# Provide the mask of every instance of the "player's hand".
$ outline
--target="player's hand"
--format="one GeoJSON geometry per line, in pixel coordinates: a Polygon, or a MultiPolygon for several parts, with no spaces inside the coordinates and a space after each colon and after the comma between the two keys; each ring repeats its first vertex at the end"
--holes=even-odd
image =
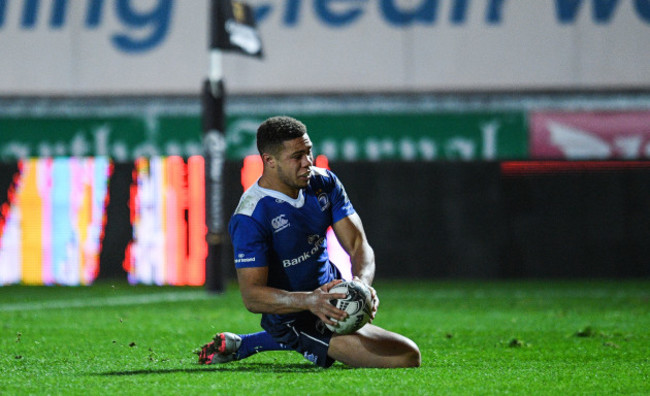
{"type": "Polygon", "coordinates": [[[355,276],[352,281],[357,281],[362,283],[366,285],[366,287],[370,290],[371,296],[371,300],[372,308],[371,310],[369,323],[372,323],[376,315],[378,309],[379,303],[379,299],[375,289],[359,277],[355,276]]]}
{"type": "Polygon", "coordinates": [[[336,325],[337,321],[343,320],[348,316],[347,312],[339,309],[330,303],[330,300],[335,299],[341,299],[346,297],[346,293],[329,293],[329,290],[337,284],[341,283],[343,280],[334,280],[319,287],[311,293],[308,303],[309,308],[312,313],[321,319],[325,324],[336,325]]]}

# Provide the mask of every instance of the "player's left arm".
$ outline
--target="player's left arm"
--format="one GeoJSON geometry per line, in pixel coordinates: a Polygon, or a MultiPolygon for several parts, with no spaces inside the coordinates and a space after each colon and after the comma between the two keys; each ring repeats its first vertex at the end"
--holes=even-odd
{"type": "Polygon", "coordinates": [[[345,251],[349,254],[352,266],[352,274],[369,285],[373,283],[375,272],[375,259],[374,252],[367,240],[360,217],[356,212],[346,217],[345,217],[333,224],[333,228],[338,240],[345,251]]]}
{"type": "Polygon", "coordinates": [[[369,244],[366,237],[361,220],[357,213],[352,214],[343,218],[332,225],[334,231],[339,242],[350,257],[354,279],[359,280],[367,284],[371,291],[373,304],[373,308],[370,320],[374,319],[379,303],[376,291],[371,287],[375,274],[375,257],[373,249],[369,244]]]}

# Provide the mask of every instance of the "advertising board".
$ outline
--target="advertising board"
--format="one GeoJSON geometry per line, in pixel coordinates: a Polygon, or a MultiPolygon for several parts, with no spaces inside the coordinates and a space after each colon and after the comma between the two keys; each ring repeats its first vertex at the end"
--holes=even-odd
{"type": "MultiPolygon", "coordinates": [[[[224,69],[229,93],[427,92],[468,90],[611,89],[650,87],[650,75],[646,70],[650,60],[650,2],[644,0],[301,0],[248,0],[254,11],[264,47],[263,61],[232,54],[225,57],[224,69]]],[[[0,95],[145,95],[198,93],[208,70],[209,0],[180,1],[176,0],[1,0],[0,5],[0,95]]]]}
{"type": "Polygon", "coordinates": [[[530,140],[531,144],[530,153],[532,159],[604,160],[619,159],[629,160],[650,158],[650,112],[639,111],[617,112],[536,112],[530,115],[530,140]]]}
{"type": "MultiPolygon", "coordinates": [[[[408,161],[459,160],[486,160],[526,158],[528,145],[525,118],[522,112],[470,112],[466,113],[390,113],[380,114],[366,113],[344,114],[302,114],[297,117],[307,125],[315,154],[323,154],[333,161],[357,161],[404,160],[408,161]]],[[[257,126],[270,114],[253,116],[237,115],[230,117],[227,130],[228,157],[234,160],[256,152],[255,137],[257,126]]]]}
{"type": "MultiPolygon", "coordinates": [[[[353,161],[405,160],[409,161],[526,159],[528,149],[527,126],[523,112],[411,113],[404,112],[379,114],[369,111],[359,113],[317,114],[301,114],[295,115],[307,125],[316,154],[325,154],[330,160],[353,161]]],[[[71,156],[107,156],[119,162],[158,155],[176,155],[184,157],[203,154],[202,135],[199,115],[167,115],[161,112],[156,114],[110,116],[106,115],[57,117],[51,115],[43,116],[0,117],[0,160],[11,160],[30,157],[71,156]]],[[[237,112],[227,118],[226,139],[228,160],[238,160],[256,152],[255,137],[257,128],[264,119],[275,114],[248,114],[237,112]]]]}

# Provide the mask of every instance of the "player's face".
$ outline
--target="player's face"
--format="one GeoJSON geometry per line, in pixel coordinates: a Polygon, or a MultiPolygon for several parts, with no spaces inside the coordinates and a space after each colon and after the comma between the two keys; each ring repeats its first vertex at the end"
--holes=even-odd
{"type": "Polygon", "coordinates": [[[306,134],[299,138],[284,142],[284,147],[277,157],[277,174],[280,181],[293,193],[297,194],[298,190],[308,186],[311,173],[311,168],[313,164],[312,147],[312,143],[308,135],[306,134]]]}

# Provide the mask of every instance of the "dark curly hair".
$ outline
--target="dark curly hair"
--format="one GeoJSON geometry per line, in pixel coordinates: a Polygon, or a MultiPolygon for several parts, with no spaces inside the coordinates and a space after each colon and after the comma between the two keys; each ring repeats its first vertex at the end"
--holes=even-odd
{"type": "Polygon", "coordinates": [[[308,132],[305,125],[297,119],[287,116],[276,116],[267,119],[258,127],[257,134],[257,147],[260,154],[267,153],[275,155],[281,151],[283,142],[301,137],[308,132]]]}

